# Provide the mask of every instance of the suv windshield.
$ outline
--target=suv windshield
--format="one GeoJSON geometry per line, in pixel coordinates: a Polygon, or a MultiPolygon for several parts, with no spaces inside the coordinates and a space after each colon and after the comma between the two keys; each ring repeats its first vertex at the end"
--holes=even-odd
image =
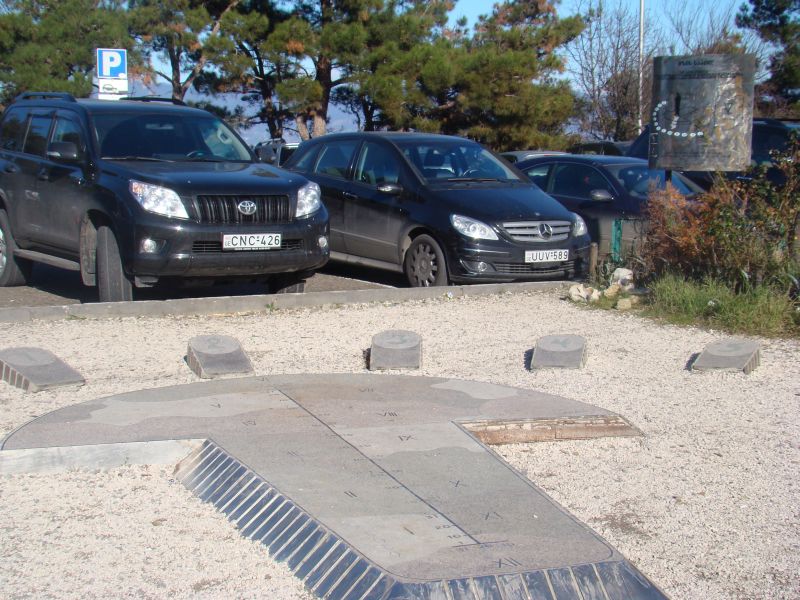
{"type": "Polygon", "coordinates": [[[225,123],[215,117],[180,114],[154,113],[150,114],[116,113],[94,114],[93,121],[101,157],[107,159],[141,159],[177,161],[252,161],[250,152],[225,123]]]}
{"type": "Polygon", "coordinates": [[[486,149],[476,143],[458,140],[444,140],[427,142],[409,141],[400,141],[396,144],[422,177],[429,182],[454,181],[522,181],[512,169],[486,149]]]}
{"type": "MultiPolygon", "coordinates": [[[[648,169],[647,165],[623,165],[607,168],[628,193],[635,197],[646,199],[652,187],[660,189],[665,189],[665,170],[654,170],[648,169]]],[[[679,193],[685,196],[689,196],[703,192],[701,188],[678,173],[673,171],[671,182],[679,193]]]]}

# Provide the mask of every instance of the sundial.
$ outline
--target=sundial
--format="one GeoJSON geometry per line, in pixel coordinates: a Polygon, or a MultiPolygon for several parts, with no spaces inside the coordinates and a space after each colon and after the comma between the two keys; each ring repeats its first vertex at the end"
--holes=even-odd
{"type": "Polygon", "coordinates": [[[756,58],[750,55],[699,55],[686,56],[655,57],[653,64],[653,101],[649,156],[651,168],[665,169],[734,171],[747,169],[750,165],[752,125],[753,87],[756,58]]]}
{"type": "Polygon", "coordinates": [[[180,439],[202,439],[206,441],[178,466],[177,476],[189,489],[227,515],[243,536],[260,541],[319,597],[337,599],[526,600],[666,598],[652,583],[611,546],[506,463],[481,441],[505,430],[520,439],[549,430],[554,438],[637,433],[617,415],[585,403],[533,391],[463,380],[371,374],[329,374],[228,379],[127,393],[67,407],[39,418],[8,436],[1,450],[77,446],[180,439]]]}

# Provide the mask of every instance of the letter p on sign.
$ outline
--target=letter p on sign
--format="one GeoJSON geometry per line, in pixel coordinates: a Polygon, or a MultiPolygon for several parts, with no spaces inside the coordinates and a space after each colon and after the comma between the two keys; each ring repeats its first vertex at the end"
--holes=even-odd
{"type": "Polygon", "coordinates": [[[113,79],[122,78],[127,79],[127,52],[123,49],[97,49],[97,75],[98,79],[113,79]]]}

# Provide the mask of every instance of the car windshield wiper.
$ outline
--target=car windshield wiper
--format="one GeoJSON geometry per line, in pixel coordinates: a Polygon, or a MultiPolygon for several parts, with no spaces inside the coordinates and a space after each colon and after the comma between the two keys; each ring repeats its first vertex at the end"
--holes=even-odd
{"type": "Polygon", "coordinates": [[[166,159],[132,155],[127,156],[105,156],[100,158],[103,160],[134,161],[142,161],[165,162],[174,162],[174,161],[166,159]]]}
{"type": "Polygon", "coordinates": [[[181,159],[182,161],[197,162],[226,162],[226,159],[212,157],[202,156],[197,156],[195,157],[189,157],[181,159]]]}

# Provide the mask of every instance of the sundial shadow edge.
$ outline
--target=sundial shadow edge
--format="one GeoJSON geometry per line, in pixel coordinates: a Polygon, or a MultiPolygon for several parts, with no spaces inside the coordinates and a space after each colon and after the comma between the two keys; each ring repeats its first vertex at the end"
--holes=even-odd
{"type": "Polygon", "coordinates": [[[591,405],[534,391],[460,380],[377,374],[333,374],[238,378],[146,390],[111,397],[54,411],[19,429],[4,441],[3,449],[67,446],[204,437],[208,442],[180,464],[178,476],[188,489],[227,515],[243,536],[261,541],[276,559],[284,561],[319,598],[479,598],[664,598],[655,587],[608,544],[490,450],[479,438],[503,442],[526,434],[542,440],[609,429],[627,435],[638,433],[615,414],[591,405]]]}

